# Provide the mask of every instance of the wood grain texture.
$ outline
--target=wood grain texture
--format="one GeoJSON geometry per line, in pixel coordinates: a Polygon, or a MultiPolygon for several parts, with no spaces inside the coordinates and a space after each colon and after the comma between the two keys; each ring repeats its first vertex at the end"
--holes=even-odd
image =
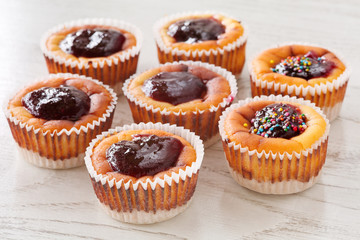
{"type": "MultiPolygon", "coordinates": [[[[144,35],[143,48],[141,52],[138,71],[142,71],[157,65],[156,50],[152,32],[152,24],[164,15],[189,10],[216,10],[227,13],[246,22],[251,29],[247,47],[247,61],[258,51],[278,43],[293,41],[311,42],[340,50],[352,66],[352,74],[341,113],[339,118],[332,122],[327,158],[319,183],[303,193],[285,196],[261,195],[238,186],[228,173],[221,144],[217,143],[207,150],[192,204],[184,213],[166,222],[152,225],[140,226],[120,223],[107,216],[99,207],[85,167],[69,170],[57,171],[36,168],[17,157],[15,145],[3,114],[0,114],[0,144],[1,148],[0,167],[0,178],[2,185],[0,189],[0,239],[196,239],[360,239],[360,113],[359,109],[360,93],[359,49],[360,35],[360,2],[356,0],[348,1],[325,0],[281,1],[212,0],[200,1],[185,0],[179,1],[140,0],[108,1],[84,0],[75,1],[65,0],[2,1],[0,3],[0,64],[1,68],[0,89],[0,102],[4,102],[9,93],[47,73],[46,66],[39,47],[40,38],[43,32],[57,24],[70,20],[86,17],[109,17],[126,20],[139,26],[144,35]]],[[[113,126],[132,122],[130,111],[124,98],[120,97],[113,126]]],[[[240,79],[238,100],[250,96],[248,71],[245,67],[240,79]]]]}

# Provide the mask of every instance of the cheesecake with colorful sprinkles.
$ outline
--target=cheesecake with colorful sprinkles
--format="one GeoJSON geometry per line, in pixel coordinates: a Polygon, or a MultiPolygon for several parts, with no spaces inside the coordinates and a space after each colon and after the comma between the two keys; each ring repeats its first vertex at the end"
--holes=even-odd
{"type": "Polygon", "coordinates": [[[235,180],[242,186],[258,192],[270,194],[285,194],[299,192],[311,187],[316,181],[325,162],[329,129],[329,123],[322,111],[313,104],[302,99],[271,95],[242,100],[227,109],[220,118],[219,129],[230,172],[235,180]]]}
{"type": "Polygon", "coordinates": [[[341,58],[333,52],[324,48],[310,45],[296,44],[289,44],[265,50],[256,56],[249,65],[251,89],[253,98],[255,96],[278,94],[292,96],[312,101],[317,106],[321,108],[329,119],[332,120],[338,116],[345,95],[347,84],[349,80],[349,69],[341,58]]]}
{"type": "MultiPolygon", "coordinates": [[[[275,73],[278,73],[283,75],[302,78],[308,80],[314,78],[322,77],[326,77],[330,74],[331,70],[335,67],[333,61],[327,60],[324,56],[318,57],[316,53],[312,51],[310,51],[303,56],[289,56],[285,59],[284,59],[273,68],[270,69],[275,73]]],[[[271,60],[270,59],[270,63],[275,61],[271,60]]]]}

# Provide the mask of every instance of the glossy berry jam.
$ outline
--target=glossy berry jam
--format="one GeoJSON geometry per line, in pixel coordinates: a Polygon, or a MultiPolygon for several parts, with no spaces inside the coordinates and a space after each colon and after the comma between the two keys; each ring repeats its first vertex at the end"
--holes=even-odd
{"type": "Polygon", "coordinates": [[[75,33],[68,34],[65,38],[60,44],[60,49],[66,53],[79,57],[93,58],[96,57],[106,57],[122,50],[123,45],[125,41],[125,36],[121,32],[113,30],[99,29],[85,29],[76,31],[75,33]]]}
{"type": "Polygon", "coordinates": [[[176,105],[194,100],[195,99],[201,99],[206,92],[207,88],[205,83],[199,78],[191,73],[187,72],[162,72],[145,81],[142,87],[143,92],[149,97],[153,98],[154,100],[166,102],[176,105]]]}
{"type": "Polygon", "coordinates": [[[196,19],[184,20],[173,23],[168,29],[168,34],[172,37],[178,42],[193,43],[211,40],[217,40],[219,35],[223,34],[225,31],[225,27],[218,21],[212,18],[205,18],[203,19],[196,19]]]}
{"type": "Polygon", "coordinates": [[[25,95],[22,99],[22,103],[25,108],[33,115],[38,118],[49,120],[66,120],[75,121],[79,120],[81,116],[85,115],[89,112],[90,106],[90,99],[88,95],[84,92],[72,86],[61,86],[56,88],[50,87],[44,87],[37,90],[32,91],[25,95]]]}
{"type": "Polygon", "coordinates": [[[289,139],[298,135],[305,131],[306,127],[307,128],[305,115],[300,112],[299,108],[289,104],[280,103],[276,103],[267,106],[261,110],[257,111],[254,118],[251,121],[251,125],[250,132],[264,137],[278,138],[282,138],[289,139]]]}
{"type": "Polygon", "coordinates": [[[327,77],[335,66],[333,62],[327,60],[323,57],[318,57],[315,52],[311,51],[303,56],[290,56],[283,60],[273,68],[271,70],[276,73],[293,77],[297,77],[302,78],[308,80],[314,78],[323,77],[327,77]]]}
{"type": "Polygon", "coordinates": [[[183,145],[180,140],[172,137],[161,137],[154,135],[144,135],[134,135],[132,141],[128,141],[124,140],[113,144],[109,147],[106,153],[106,158],[114,172],[115,171],[125,175],[129,175],[138,178],[145,176],[153,176],[158,173],[167,170],[176,165],[179,156],[183,148],[183,145]]]}

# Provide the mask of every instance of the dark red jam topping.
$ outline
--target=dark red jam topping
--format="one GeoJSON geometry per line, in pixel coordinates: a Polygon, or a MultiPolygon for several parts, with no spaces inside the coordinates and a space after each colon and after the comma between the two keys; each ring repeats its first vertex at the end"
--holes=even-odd
{"type": "Polygon", "coordinates": [[[179,156],[184,146],[183,145],[180,140],[172,137],[161,137],[154,135],[138,134],[132,136],[134,140],[130,141],[124,140],[113,144],[109,147],[106,153],[106,157],[113,171],[115,171],[125,175],[129,175],[138,178],[145,176],[153,176],[158,173],[167,170],[176,165],[179,156]]]}
{"type": "Polygon", "coordinates": [[[168,34],[172,37],[178,42],[193,43],[211,40],[217,40],[219,35],[223,34],[225,31],[225,27],[218,21],[214,19],[210,18],[206,18],[202,19],[183,20],[173,23],[168,29],[168,34]]]}
{"type": "Polygon", "coordinates": [[[194,100],[195,99],[201,99],[206,92],[207,88],[205,83],[199,78],[191,73],[187,72],[162,72],[145,81],[142,87],[143,92],[149,97],[153,98],[154,100],[166,102],[176,105],[194,100]]]}
{"type": "Polygon", "coordinates": [[[289,139],[298,135],[304,132],[307,127],[306,122],[305,124],[306,119],[304,114],[301,114],[300,109],[294,106],[289,104],[280,103],[276,103],[267,106],[261,110],[260,110],[255,113],[255,117],[251,121],[251,125],[250,132],[264,137],[278,138],[282,138],[289,139]]]}
{"type": "Polygon", "coordinates": [[[60,46],[61,50],[69,54],[79,57],[93,58],[96,57],[106,57],[122,50],[123,45],[125,41],[125,36],[121,32],[113,30],[99,29],[84,29],[67,35],[64,40],[61,41],[60,46]]]}
{"type": "Polygon", "coordinates": [[[283,60],[273,68],[270,69],[276,73],[293,77],[297,77],[302,78],[308,80],[314,78],[323,77],[327,77],[331,71],[336,65],[332,62],[327,60],[323,57],[318,57],[316,53],[312,51],[310,51],[303,56],[290,56],[283,60]]]}
{"type": "Polygon", "coordinates": [[[66,120],[75,121],[79,120],[81,116],[85,115],[89,112],[90,106],[90,99],[88,95],[84,92],[72,86],[64,85],[56,88],[50,87],[44,87],[33,91],[26,94],[22,99],[22,103],[25,108],[33,115],[38,118],[49,120],[66,120]]]}

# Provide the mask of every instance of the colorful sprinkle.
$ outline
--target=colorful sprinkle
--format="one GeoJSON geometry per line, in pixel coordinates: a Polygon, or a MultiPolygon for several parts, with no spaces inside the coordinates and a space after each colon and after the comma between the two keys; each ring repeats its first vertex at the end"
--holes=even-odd
{"type": "Polygon", "coordinates": [[[304,114],[301,114],[300,109],[289,104],[280,103],[276,103],[268,106],[259,111],[256,112],[255,117],[251,121],[252,126],[248,132],[253,133],[263,137],[280,137],[289,139],[290,138],[298,135],[305,131],[306,127],[306,119],[304,114]]]}
{"type": "Polygon", "coordinates": [[[327,60],[323,57],[318,57],[316,53],[310,50],[309,52],[302,56],[289,56],[284,59],[273,68],[269,68],[272,72],[293,77],[300,77],[308,80],[315,77],[327,76],[327,75],[335,66],[333,62],[327,60]],[[312,71],[309,70],[312,69],[312,71]]]}

